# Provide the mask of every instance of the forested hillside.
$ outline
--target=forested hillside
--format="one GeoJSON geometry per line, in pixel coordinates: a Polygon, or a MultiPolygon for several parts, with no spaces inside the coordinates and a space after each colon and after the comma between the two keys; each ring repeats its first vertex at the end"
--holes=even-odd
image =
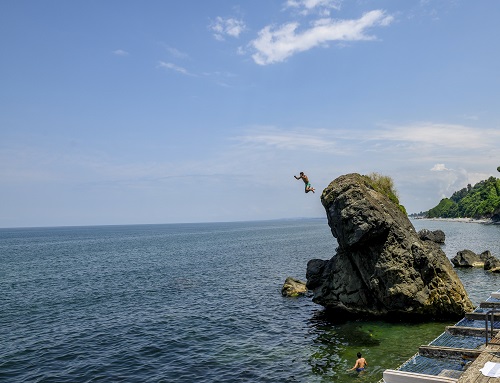
{"type": "Polygon", "coordinates": [[[496,221],[500,221],[500,179],[493,177],[480,182],[472,187],[470,184],[466,187],[456,192],[449,198],[442,199],[437,206],[429,210],[425,215],[429,218],[460,218],[465,217],[478,219],[485,218],[490,218],[496,221]]]}

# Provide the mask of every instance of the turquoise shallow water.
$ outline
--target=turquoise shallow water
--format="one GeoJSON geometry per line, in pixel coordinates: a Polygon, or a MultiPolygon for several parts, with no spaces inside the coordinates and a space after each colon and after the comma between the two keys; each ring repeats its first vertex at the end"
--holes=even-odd
{"type": "MultiPolygon", "coordinates": [[[[312,303],[309,298],[288,299],[280,296],[281,287],[287,275],[305,279],[306,262],[312,258],[330,258],[335,252],[336,243],[324,219],[231,223],[15,229],[0,229],[0,322],[3,326],[0,341],[0,381],[11,382],[326,382],[377,381],[385,368],[397,367],[415,353],[419,345],[428,343],[442,332],[446,323],[417,324],[372,322],[335,323],[325,318],[321,307],[312,303]],[[362,375],[346,371],[353,365],[357,351],[363,352],[371,367],[362,375]]],[[[488,249],[500,256],[498,226],[430,221],[414,221],[416,228],[443,229],[447,235],[445,250],[449,257],[465,247],[477,252],[488,249]]],[[[473,301],[478,302],[500,286],[498,277],[478,269],[460,272],[473,301]]]]}

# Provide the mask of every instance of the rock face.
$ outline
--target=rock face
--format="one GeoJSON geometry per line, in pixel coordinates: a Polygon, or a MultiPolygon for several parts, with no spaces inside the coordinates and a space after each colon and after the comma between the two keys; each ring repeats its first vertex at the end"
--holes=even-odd
{"type": "Polygon", "coordinates": [[[462,284],[445,254],[435,242],[421,240],[408,218],[397,205],[371,187],[364,176],[357,174],[348,174],[335,179],[323,192],[321,200],[326,212],[330,228],[339,245],[337,252],[330,260],[312,259],[307,266],[307,287],[313,291],[313,301],[324,306],[332,313],[345,316],[400,317],[407,315],[417,319],[445,319],[457,318],[473,308],[462,284]]]}
{"type": "Polygon", "coordinates": [[[282,295],[284,296],[291,297],[295,297],[304,295],[308,292],[307,291],[306,283],[299,280],[288,276],[282,288],[282,295]]]}
{"type": "Polygon", "coordinates": [[[444,244],[445,242],[445,233],[441,230],[439,230],[431,231],[427,229],[423,229],[418,232],[418,234],[420,239],[425,240],[429,240],[440,244],[444,244]]]}
{"type": "Polygon", "coordinates": [[[479,267],[496,273],[500,273],[500,260],[493,256],[489,250],[485,251],[480,254],[477,254],[470,250],[466,249],[465,250],[459,251],[455,257],[451,259],[451,261],[455,267],[462,267],[466,268],[475,267],[479,267]]]}

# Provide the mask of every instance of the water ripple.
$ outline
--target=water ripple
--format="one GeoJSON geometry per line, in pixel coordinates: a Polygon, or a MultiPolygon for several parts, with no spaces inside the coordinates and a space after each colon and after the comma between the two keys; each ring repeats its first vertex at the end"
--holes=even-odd
{"type": "MultiPolygon", "coordinates": [[[[305,279],[305,266],[310,257],[330,258],[336,245],[325,222],[321,220],[300,220],[296,221],[218,224],[0,230],[0,322],[3,328],[0,343],[0,381],[13,382],[222,382],[348,382],[353,378],[346,370],[354,361],[355,353],[361,349],[372,363],[372,370],[361,380],[377,382],[384,367],[395,367],[416,350],[422,339],[434,339],[444,328],[444,324],[418,325],[390,325],[373,322],[333,323],[309,298],[289,299],[281,297],[280,290],[287,275],[305,279]],[[399,342],[403,335],[407,341],[404,346],[399,342]]],[[[462,276],[473,282],[476,297],[495,282],[487,275],[475,273],[462,276]]],[[[489,238],[497,232],[480,237],[475,228],[474,238],[489,238]]],[[[458,232],[452,235],[467,238],[463,233],[458,232]]],[[[454,251],[452,241],[446,247],[454,251]]]]}

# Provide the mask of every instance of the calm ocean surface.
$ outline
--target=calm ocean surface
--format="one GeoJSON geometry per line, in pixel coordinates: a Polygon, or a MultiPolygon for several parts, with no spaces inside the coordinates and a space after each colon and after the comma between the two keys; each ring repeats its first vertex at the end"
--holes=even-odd
{"type": "MultiPolygon", "coordinates": [[[[418,324],[371,322],[332,323],[322,316],[322,307],[311,302],[310,298],[282,298],[280,289],[288,275],[304,280],[307,261],[313,258],[329,259],[334,253],[337,245],[324,218],[296,220],[230,223],[84,227],[0,229],[0,382],[353,382],[377,382],[386,368],[395,368],[415,354],[419,345],[428,343],[444,331],[445,323],[418,324]],[[345,371],[354,364],[357,351],[361,351],[369,362],[369,369],[362,375],[345,371]]],[[[465,248],[478,252],[488,250],[500,258],[500,227],[468,223],[417,220],[413,222],[416,229],[442,229],[446,235],[444,250],[450,258],[465,248]]],[[[479,270],[458,271],[474,303],[478,303],[500,287],[500,276],[479,270]]]]}

